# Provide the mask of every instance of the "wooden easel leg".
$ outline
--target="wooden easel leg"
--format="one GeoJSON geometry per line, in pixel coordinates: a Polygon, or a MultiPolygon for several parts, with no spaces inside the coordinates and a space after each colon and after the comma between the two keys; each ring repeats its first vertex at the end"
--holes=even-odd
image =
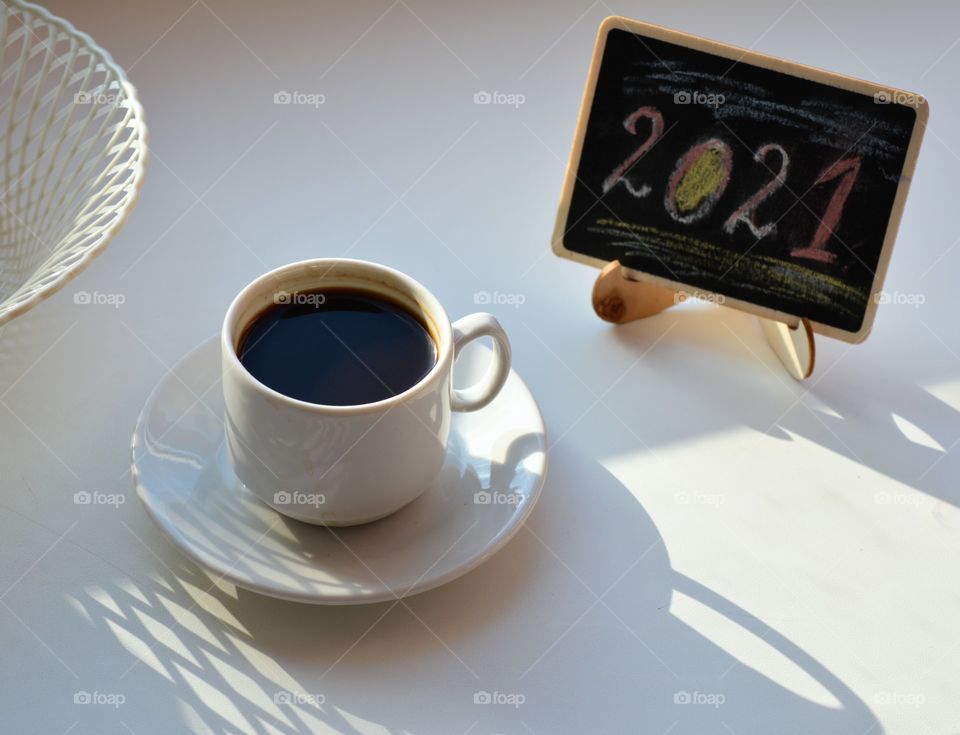
{"type": "Polygon", "coordinates": [[[802,319],[799,324],[793,326],[780,322],[763,318],[759,318],[765,337],[773,350],[789,374],[797,380],[803,380],[812,374],[815,362],[815,347],[813,331],[808,319],[802,319]]]}
{"type": "Polygon", "coordinates": [[[625,277],[618,261],[612,261],[602,270],[595,283],[592,295],[593,308],[600,318],[611,323],[622,324],[657,314],[685,299],[687,295],[673,289],[630,280],[625,277]]]}
{"type": "MultiPolygon", "coordinates": [[[[687,298],[687,294],[667,287],[631,280],[625,276],[625,272],[618,261],[612,261],[602,270],[595,283],[592,295],[593,308],[600,318],[610,323],[623,324],[657,314],[687,298]]],[[[815,349],[813,332],[809,321],[803,318],[797,326],[767,319],[759,318],[765,337],[789,374],[797,380],[802,380],[812,375],[815,359],[815,349]]]]}

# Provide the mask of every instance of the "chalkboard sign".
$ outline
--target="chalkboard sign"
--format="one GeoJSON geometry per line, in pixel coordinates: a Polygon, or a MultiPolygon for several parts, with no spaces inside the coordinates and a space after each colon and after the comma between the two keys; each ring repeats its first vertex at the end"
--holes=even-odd
{"type": "Polygon", "coordinates": [[[559,255],[598,266],[617,259],[639,279],[714,298],[725,304],[785,322],[807,317],[816,332],[853,342],[863,340],[869,332],[929,110],[923,97],[615,16],[601,24],[564,187],[552,246],[559,255]]]}

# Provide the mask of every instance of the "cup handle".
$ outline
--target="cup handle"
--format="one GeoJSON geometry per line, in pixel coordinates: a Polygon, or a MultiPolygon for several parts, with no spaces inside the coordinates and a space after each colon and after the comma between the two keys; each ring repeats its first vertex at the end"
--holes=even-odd
{"type": "Polygon", "coordinates": [[[493,338],[493,354],[492,359],[483,377],[475,384],[463,389],[452,389],[451,410],[468,412],[482,408],[492,401],[502,388],[510,372],[511,360],[511,347],[508,337],[495,317],[487,313],[476,313],[461,318],[452,324],[454,355],[455,361],[467,343],[484,335],[493,338]]]}

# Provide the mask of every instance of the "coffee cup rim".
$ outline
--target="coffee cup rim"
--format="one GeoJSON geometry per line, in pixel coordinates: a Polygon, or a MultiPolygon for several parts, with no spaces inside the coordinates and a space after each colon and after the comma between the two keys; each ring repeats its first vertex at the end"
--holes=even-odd
{"type": "Polygon", "coordinates": [[[221,345],[224,358],[238,375],[255,389],[286,405],[320,414],[345,416],[381,413],[406,402],[431,389],[441,378],[452,358],[452,332],[451,323],[443,307],[433,294],[415,279],[400,271],[385,265],[359,259],[341,258],[318,258],[293,262],[265,272],[250,282],[235,296],[226,312],[221,329],[221,345]],[[354,269],[355,273],[379,274],[378,284],[416,302],[423,313],[423,317],[431,321],[437,346],[437,359],[435,364],[418,382],[401,392],[387,398],[368,403],[342,405],[320,404],[291,397],[272,388],[255,377],[242,363],[237,352],[237,342],[243,329],[252,320],[252,316],[240,325],[240,315],[249,304],[269,288],[269,293],[276,294],[283,286],[277,281],[307,270],[319,270],[324,268],[328,269],[318,275],[318,284],[298,289],[323,287],[319,281],[338,268],[354,269]]]}

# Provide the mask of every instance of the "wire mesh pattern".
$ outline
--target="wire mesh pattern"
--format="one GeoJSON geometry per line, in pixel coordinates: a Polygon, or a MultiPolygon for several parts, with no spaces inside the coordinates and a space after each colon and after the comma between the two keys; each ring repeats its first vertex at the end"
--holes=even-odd
{"type": "Polygon", "coordinates": [[[17,0],[5,0],[0,6],[0,151],[0,326],[45,299],[82,271],[117,233],[134,206],[141,188],[147,155],[147,134],[135,89],[107,53],[84,34],[38,6],[17,0]]]}

